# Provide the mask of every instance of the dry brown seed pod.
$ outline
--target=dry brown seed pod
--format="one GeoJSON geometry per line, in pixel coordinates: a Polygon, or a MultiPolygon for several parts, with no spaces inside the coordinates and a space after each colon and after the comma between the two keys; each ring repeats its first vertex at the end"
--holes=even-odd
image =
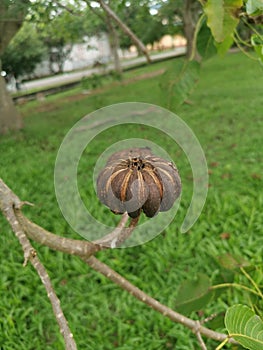
{"type": "Polygon", "coordinates": [[[121,151],[115,153],[109,158],[105,168],[100,173],[97,180],[97,194],[101,202],[110,208],[116,214],[128,213],[130,217],[135,218],[139,216],[142,210],[148,217],[153,217],[160,211],[166,211],[171,208],[181,192],[181,180],[177,169],[174,164],[169,161],[153,155],[150,149],[146,148],[135,148],[121,151]]]}

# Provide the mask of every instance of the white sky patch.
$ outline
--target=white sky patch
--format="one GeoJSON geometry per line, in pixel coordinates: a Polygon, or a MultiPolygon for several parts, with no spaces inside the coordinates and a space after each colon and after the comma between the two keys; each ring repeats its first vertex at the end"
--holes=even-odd
{"type": "Polygon", "coordinates": [[[100,7],[100,5],[95,1],[91,1],[90,5],[92,6],[90,7],[97,8],[95,7],[100,7]]]}
{"type": "Polygon", "coordinates": [[[156,15],[158,12],[158,10],[154,8],[151,8],[150,11],[151,16],[152,15],[156,15]]]}

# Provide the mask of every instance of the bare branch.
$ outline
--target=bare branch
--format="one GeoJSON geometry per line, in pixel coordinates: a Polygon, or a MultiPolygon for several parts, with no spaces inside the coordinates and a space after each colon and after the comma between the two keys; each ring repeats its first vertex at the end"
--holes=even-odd
{"type": "Polygon", "coordinates": [[[46,290],[47,294],[52,306],[54,314],[65,342],[66,350],[77,350],[76,344],[60,305],[60,301],[56,295],[53,288],[49,277],[43,265],[38,258],[36,252],[29,241],[16,217],[14,210],[20,208],[22,204],[19,199],[3,182],[0,178],[0,208],[8,221],[12,229],[19,241],[23,249],[24,253],[24,267],[29,260],[37,272],[46,290]]]}
{"type": "Polygon", "coordinates": [[[112,246],[112,242],[114,242],[122,230],[124,229],[129,217],[127,213],[126,213],[124,214],[123,214],[121,219],[119,223],[115,229],[109,234],[100,239],[93,241],[94,244],[111,247],[112,246]]]}
{"type": "Polygon", "coordinates": [[[204,342],[200,333],[200,329],[199,331],[200,326],[200,322],[198,320],[197,323],[197,328],[195,332],[197,338],[199,343],[202,350],[207,350],[207,348],[204,342]]]}
{"type": "Polygon", "coordinates": [[[66,319],[60,305],[60,301],[55,292],[53,288],[49,277],[47,272],[45,268],[38,258],[34,252],[31,256],[30,261],[34,267],[37,271],[40,278],[42,282],[45,287],[48,297],[50,300],[53,310],[55,316],[58,324],[60,328],[60,331],[63,337],[65,342],[66,350],[77,350],[77,347],[71,331],[69,327],[66,319]]]}
{"type": "MultiPolygon", "coordinates": [[[[129,36],[134,43],[145,56],[149,64],[151,61],[151,59],[147,50],[145,46],[139,39],[131,30],[117,15],[103,0],[97,0],[97,1],[106,13],[116,22],[123,32],[129,36]]],[[[88,0],[85,1],[88,2],[88,0]]]]}
{"type": "Polygon", "coordinates": [[[92,7],[89,1],[86,1],[86,3],[90,10],[97,16],[102,20],[103,23],[105,19],[98,11],[96,11],[94,7],[92,7]]]}
{"type": "Polygon", "coordinates": [[[52,233],[32,222],[23,215],[20,210],[16,210],[15,214],[18,220],[23,227],[28,237],[34,240],[39,243],[47,246],[51,249],[60,251],[68,254],[75,255],[82,257],[87,257],[104,248],[102,245],[94,244],[85,240],[77,240],[59,236],[52,233]]]}
{"type": "Polygon", "coordinates": [[[92,243],[97,244],[107,247],[115,248],[120,246],[126,239],[128,239],[132,232],[136,226],[139,220],[139,217],[132,219],[130,223],[128,228],[125,228],[125,225],[129,217],[127,213],[123,214],[122,218],[119,224],[114,231],[109,234],[101,239],[97,240],[92,243]]]}
{"type": "Polygon", "coordinates": [[[54,3],[60,8],[65,10],[71,14],[78,17],[83,17],[83,14],[79,12],[77,12],[73,9],[63,4],[59,1],[57,0],[53,0],[53,4],[54,3]]]}
{"type": "Polygon", "coordinates": [[[47,246],[51,249],[64,252],[65,253],[82,257],[88,257],[99,251],[110,247],[113,248],[117,247],[127,239],[137,224],[137,220],[132,220],[128,228],[124,228],[129,218],[127,214],[123,215],[118,226],[108,235],[94,242],[89,242],[85,240],[77,240],[59,236],[48,231],[27,219],[21,212],[21,207],[29,202],[22,202],[4,183],[0,178],[0,210],[6,200],[11,200],[15,203],[14,212],[16,219],[26,233],[28,237],[39,243],[47,246]]]}
{"type": "Polygon", "coordinates": [[[100,239],[93,242],[89,242],[85,240],[77,240],[59,236],[48,231],[27,219],[18,208],[15,212],[17,219],[22,226],[26,233],[28,237],[39,243],[47,246],[51,249],[63,252],[69,254],[87,258],[92,255],[101,250],[108,248],[114,248],[120,246],[130,235],[134,229],[136,225],[138,220],[131,220],[129,227],[125,228],[128,218],[129,218],[127,214],[124,214],[118,225],[111,233],[100,239]]]}
{"type": "MultiPolygon", "coordinates": [[[[195,333],[200,332],[198,333],[210,338],[219,341],[225,340],[228,336],[222,333],[216,332],[207,328],[203,326],[197,321],[192,320],[162,304],[155,299],[151,297],[131,283],[119,274],[113,270],[108,266],[97,259],[93,255],[87,259],[82,259],[95,270],[99,272],[121,287],[123,289],[127,291],[136,298],[162,314],[164,316],[169,318],[173,321],[181,324],[190,329],[195,333]]],[[[230,339],[229,342],[237,344],[234,339],[230,339]]]]}
{"type": "Polygon", "coordinates": [[[139,220],[139,216],[136,218],[131,219],[131,221],[128,228],[126,229],[121,230],[120,233],[117,238],[116,243],[116,247],[120,247],[123,242],[130,237],[130,236],[132,232],[136,226],[139,220]]]}

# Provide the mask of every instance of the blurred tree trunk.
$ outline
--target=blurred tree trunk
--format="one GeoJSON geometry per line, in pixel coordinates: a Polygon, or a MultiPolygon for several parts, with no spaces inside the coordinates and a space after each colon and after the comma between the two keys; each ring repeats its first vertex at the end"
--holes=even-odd
{"type": "MultiPolygon", "coordinates": [[[[17,130],[21,128],[22,128],[22,120],[21,116],[18,112],[15,107],[12,99],[9,93],[6,88],[6,84],[5,80],[1,75],[0,78],[0,134],[4,134],[10,130],[17,130]]],[[[1,69],[1,62],[0,64],[0,71],[1,69]]]]}
{"type": "MultiPolygon", "coordinates": [[[[195,0],[185,0],[184,2],[182,14],[183,20],[183,26],[184,34],[187,40],[187,50],[186,57],[189,58],[192,56],[193,49],[194,37],[195,29],[198,18],[200,14],[201,7],[199,1],[195,0]]],[[[196,52],[194,58],[198,59],[199,58],[196,52]]]]}
{"type": "Polygon", "coordinates": [[[107,24],[109,40],[111,52],[114,60],[114,68],[117,73],[122,74],[122,69],[121,65],[118,51],[119,47],[119,40],[118,33],[112,22],[112,21],[108,14],[106,14],[106,24],[107,24]]]}
{"type": "MultiPolygon", "coordinates": [[[[27,10],[29,4],[29,0],[22,0],[14,2],[2,2],[1,0],[0,7],[0,57],[8,45],[11,40],[22,26],[27,10]]],[[[9,130],[16,130],[22,128],[22,117],[18,112],[15,107],[12,99],[6,88],[6,84],[4,79],[1,75],[0,80],[0,134],[6,133],[9,130]]],[[[0,72],[2,71],[1,62],[0,63],[0,72]]]]}

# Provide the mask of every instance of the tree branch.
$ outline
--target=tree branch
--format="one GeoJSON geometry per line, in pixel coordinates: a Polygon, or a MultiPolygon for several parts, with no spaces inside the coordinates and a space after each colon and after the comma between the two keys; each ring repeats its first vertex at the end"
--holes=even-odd
{"type": "Polygon", "coordinates": [[[19,241],[23,249],[24,253],[24,267],[29,260],[37,272],[46,290],[48,297],[49,298],[58,324],[62,335],[64,339],[65,345],[67,350],[77,350],[76,344],[60,305],[60,301],[56,295],[51,283],[49,276],[43,265],[38,258],[36,252],[29,241],[15,215],[15,210],[20,209],[23,204],[15,194],[5,185],[0,178],[0,208],[8,221],[12,229],[19,241]]]}
{"type": "Polygon", "coordinates": [[[99,17],[102,22],[106,21],[105,20],[105,18],[97,11],[96,11],[94,7],[92,7],[89,1],[86,1],[86,3],[90,10],[98,17],[99,17]]]}
{"type": "MultiPolygon", "coordinates": [[[[113,270],[107,265],[103,263],[97,259],[93,256],[89,257],[90,258],[83,259],[88,265],[105,276],[135,297],[142,302],[159,312],[164,316],[169,318],[173,321],[181,324],[192,330],[196,334],[201,334],[209,338],[219,341],[225,340],[228,336],[222,333],[216,332],[207,328],[203,326],[198,322],[184,316],[171,309],[167,306],[162,304],[155,299],[151,297],[131,283],[119,274],[113,270]]],[[[237,344],[234,339],[230,339],[229,342],[232,343],[237,344]]]]}
{"type": "Polygon", "coordinates": [[[54,234],[48,231],[43,228],[32,222],[24,216],[20,210],[16,210],[15,213],[18,220],[23,227],[28,237],[32,239],[41,244],[48,246],[50,249],[60,251],[68,254],[75,255],[82,257],[87,257],[104,248],[102,245],[96,244],[83,240],[77,240],[63,237],[54,234]]]}
{"type": "Polygon", "coordinates": [[[23,215],[20,209],[15,209],[15,214],[17,219],[22,226],[28,237],[41,244],[48,246],[50,249],[81,257],[88,257],[92,255],[101,250],[108,248],[115,248],[120,246],[130,235],[136,226],[138,219],[132,219],[128,227],[126,229],[125,225],[127,222],[129,217],[128,217],[127,213],[124,214],[116,228],[109,234],[93,242],[89,242],[85,240],[79,240],[62,237],[58,235],[52,233],[32,222],[23,215]]]}
{"type": "MultiPolygon", "coordinates": [[[[145,46],[141,41],[131,30],[117,15],[103,0],[97,0],[97,1],[106,13],[115,21],[125,34],[127,34],[138,48],[144,54],[146,58],[148,63],[152,62],[151,61],[151,59],[145,46]]],[[[87,3],[88,0],[86,0],[87,3]]]]}
{"type": "Polygon", "coordinates": [[[139,218],[133,219],[132,219],[128,228],[125,228],[125,224],[127,223],[129,217],[127,213],[124,213],[118,225],[111,233],[100,239],[95,241],[93,241],[93,244],[101,245],[105,247],[115,248],[120,246],[123,241],[128,238],[130,234],[131,234],[137,223],[139,218]]]}
{"type": "Polygon", "coordinates": [[[16,219],[26,233],[28,237],[41,244],[47,246],[51,249],[69,254],[87,258],[88,257],[99,251],[110,247],[113,248],[120,246],[130,235],[134,229],[138,221],[137,219],[131,220],[129,227],[125,228],[125,225],[130,217],[126,214],[123,215],[118,225],[111,233],[104,237],[93,242],[89,242],[85,240],[77,240],[59,236],[48,231],[32,222],[21,213],[21,208],[24,203],[7,187],[0,178],[0,194],[2,193],[2,197],[0,196],[0,208],[7,198],[16,202],[18,204],[14,206],[14,212],[16,219]]]}
{"type": "Polygon", "coordinates": [[[202,350],[207,350],[207,348],[203,340],[199,329],[200,327],[200,323],[201,322],[197,321],[198,327],[195,333],[198,341],[202,350]]]}
{"type": "Polygon", "coordinates": [[[57,0],[53,0],[53,3],[57,5],[60,8],[65,10],[71,14],[78,17],[83,17],[83,14],[79,12],[77,12],[73,9],[63,4],[59,1],[57,0]]]}

